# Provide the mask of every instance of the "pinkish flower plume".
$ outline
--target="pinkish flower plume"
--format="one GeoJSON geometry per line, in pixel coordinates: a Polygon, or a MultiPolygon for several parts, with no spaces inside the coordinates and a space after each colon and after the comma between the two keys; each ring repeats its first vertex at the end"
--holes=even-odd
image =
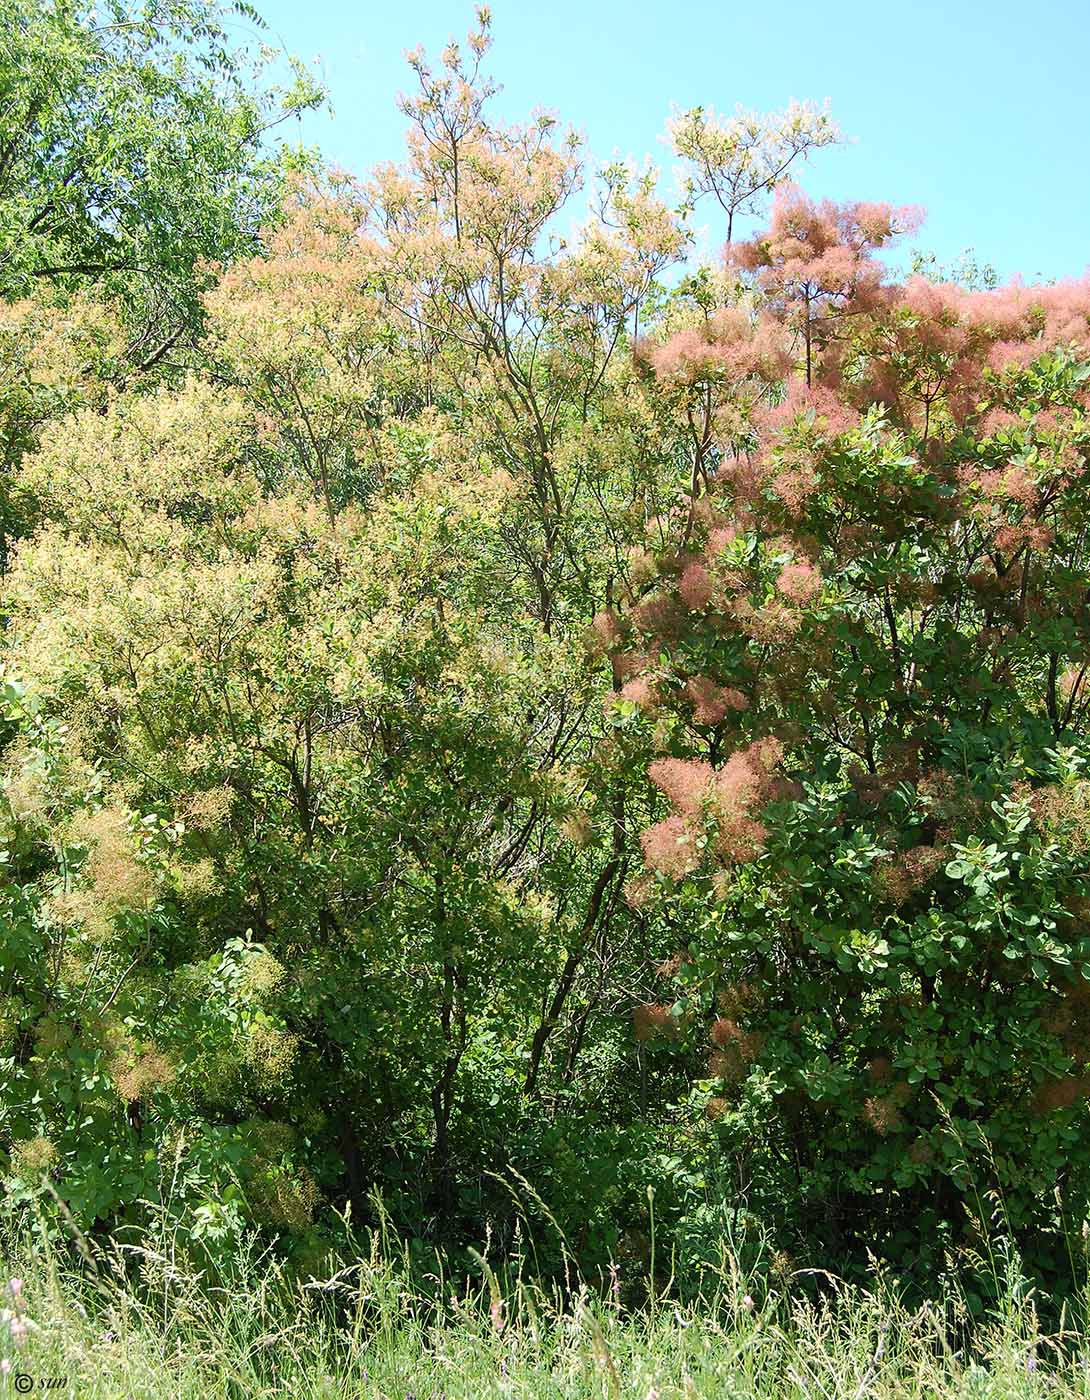
{"type": "Polygon", "coordinates": [[[659,702],[658,694],[652,683],[644,677],[637,677],[624,684],[619,693],[621,699],[635,704],[641,709],[649,711],[655,708],[659,702]]]}
{"type": "Polygon", "coordinates": [[[683,818],[675,815],[646,829],[640,838],[644,859],[648,866],[671,878],[678,879],[695,869],[698,859],[691,832],[683,818]]]}
{"type": "Polygon", "coordinates": [[[694,561],[686,567],[680,579],[678,590],[680,596],[690,610],[697,612],[705,610],[711,600],[713,588],[711,576],[703,564],[694,561]]]}
{"type": "Polygon", "coordinates": [[[823,586],[820,573],[814,566],[805,561],[789,563],[783,568],[776,581],[777,590],[786,598],[797,605],[804,606],[820,595],[823,586]]]}
{"type": "Polygon", "coordinates": [[[715,774],[710,764],[700,761],[675,758],[664,758],[652,762],[648,769],[648,777],[662,792],[680,814],[690,817],[697,815],[715,774]]]}
{"type": "Polygon", "coordinates": [[[735,689],[718,687],[709,677],[697,676],[689,679],[686,684],[686,690],[693,707],[693,716],[696,723],[710,726],[720,723],[730,710],[743,710],[748,708],[748,701],[742,693],[735,689]]]}

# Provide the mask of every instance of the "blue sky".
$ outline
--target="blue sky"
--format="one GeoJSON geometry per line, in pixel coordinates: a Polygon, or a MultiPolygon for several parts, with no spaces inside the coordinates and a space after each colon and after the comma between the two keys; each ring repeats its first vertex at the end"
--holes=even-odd
{"type": "MultiPolygon", "coordinates": [[[[590,0],[496,0],[489,68],[503,86],[496,108],[505,119],[521,119],[537,106],[550,109],[583,133],[596,160],[649,155],[669,173],[673,160],[660,138],[672,106],[779,108],[791,98],[830,99],[833,115],[853,142],[816,155],[801,181],[814,194],[923,204],[928,218],[914,243],[952,261],[970,246],[1005,277],[1020,273],[1028,280],[1084,275],[1090,265],[1090,0],[918,0],[872,3],[735,0],[590,0]]],[[[395,106],[396,94],[410,84],[403,52],[421,42],[436,56],[448,39],[465,35],[473,7],[448,0],[395,0],[381,5],[350,0],[255,0],[271,29],[267,37],[314,65],[329,87],[334,113],[306,117],[302,134],[336,163],[357,173],[402,152],[403,121],[395,106]]]]}

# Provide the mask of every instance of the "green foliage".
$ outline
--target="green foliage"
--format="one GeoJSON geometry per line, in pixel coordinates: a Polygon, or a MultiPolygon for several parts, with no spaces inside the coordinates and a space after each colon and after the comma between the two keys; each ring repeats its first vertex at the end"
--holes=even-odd
{"type": "MultiPolygon", "coordinates": [[[[197,295],[209,274],[201,265],[230,261],[253,248],[258,228],[276,211],[279,158],[261,147],[264,133],[316,102],[319,94],[300,68],[290,89],[252,92],[247,80],[248,55],[228,43],[223,11],[203,0],[157,0],[147,5],[115,0],[105,6],[6,0],[0,13],[0,296],[28,296],[39,281],[70,288],[95,283],[109,296],[121,297],[136,320],[131,356],[146,363],[176,341],[199,313],[197,295]]],[[[255,25],[261,22],[248,5],[238,3],[231,11],[255,25]]]]}

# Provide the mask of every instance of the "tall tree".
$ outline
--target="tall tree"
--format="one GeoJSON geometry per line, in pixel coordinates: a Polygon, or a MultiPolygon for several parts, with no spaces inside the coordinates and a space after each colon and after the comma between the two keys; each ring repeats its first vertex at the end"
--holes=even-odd
{"type": "MultiPolygon", "coordinates": [[[[225,13],[214,0],[114,0],[95,6],[76,0],[5,0],[0,5],[0,297],[24,297],[43,284],[71,290],[93,288],[124,303],[129,317],[129,359],[149,367],[199,321],[199,292],[211,280],[213,266],[253,251],[258,230],[275,212],[280,196],[283,156],[267,139],[270,133],[319,99],[319,91],[298,65],[287,89],[254,85],[246,76],[252,55],[227,40],[225,13]]],[[[237,3],[231,12],[254,25],[262,23],[248,4],[237,3]]]]}

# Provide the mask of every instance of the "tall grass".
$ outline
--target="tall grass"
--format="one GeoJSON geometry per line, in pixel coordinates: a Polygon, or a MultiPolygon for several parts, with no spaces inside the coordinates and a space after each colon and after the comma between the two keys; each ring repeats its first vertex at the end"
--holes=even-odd
{"type": "Polygon", "coordinates": [[[4,1253],[8,1311],[28,1324],[21,1347],[0,1327],[0,1352],[13,1368],[0,1378],[0,1397],[33,1380],[33,1394],[62,1378],[52,1395],[170,1400],[258,1400],[262,1397],[483,1400],[493,1397],[667,1400],[708,1396],[744,1400],[864,1400],[864,1396],[995,1399],[1090,1397],[1090,1350],[1082,1324],[1065,1308],[1057,1325],[1043,1332],[1036,1299],[1009,1248],[996,1250],[1003,1272],[1000,1301],[983,1320],[972,1321],[956,1288],[938,1304],[909,1308],[879,1271],[867,1287],[849,1286],[827,1276],[819,1298],[786,1288],[755,1302],[756,1287],[729,1254],[700,1300],[682,1305],[661,1285],[637,1309],[624,1307],[619,1286],[544,1287],[522,1272],[496,1272],[483,1257],[470,1277],[450,1278],[440,1257],[429,1271],[383,1225],[351,1264],[318,1277],[292,1278],[272,1256],[255,1254],[237,1265],[229,1284],[185,1262],[179,1241],[167,1231],[131,1247],[114,1242],[100,1251],[79,1239],[82,1256],[11,1242],[4,1253]],[[6,1281],[13,1276],[23,1281],[18,1301],[6,1281]]]}

